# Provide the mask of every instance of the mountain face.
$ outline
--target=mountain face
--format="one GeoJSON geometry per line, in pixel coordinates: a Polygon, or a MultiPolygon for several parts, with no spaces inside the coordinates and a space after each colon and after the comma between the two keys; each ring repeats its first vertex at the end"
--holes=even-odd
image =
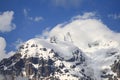
{"type": "Polygon", "coordinates": [[[80,79],[84,77],[86,79],[92,79],[84,73],[84,66],[87,66],[87,61],[86,57],[82,51],[78,48],[69,43],[68,44],[60,43],[62,42],[56,43],[49,43],[46,41],[38,39],[32,39],[20,46],[19,50],[12,56],[6,59],[3,59],[0,63],[0,74],[5,77],[3,78],[6,80],[29,80],[27,79],[34,80],[60,80],[71,79],[76,80],[80,79]],[[63,55],[64,51],[67,55],[63,55]],[[62,49],[65,48],[66,50],[62,49]],[[69,54],[70,52],[70,56],[69,54]]]}
{"type": "Polygon", "coordinates": [[[71,41],[71,37],[69,41],[60,41],[55,39],[57,38],[53,37],[49,40],[45,40],[37,38],[32,39],[22,44],[19,48],[14,55],[8,58],[1,60],[0,65],[0,80],[119,80],[120,78],[120,58],[119,43],[115,41],[97,41],[90,43],[88,43],[88,48],[84,49],[83,50],[73,44],[75,43],[71,41]]]}

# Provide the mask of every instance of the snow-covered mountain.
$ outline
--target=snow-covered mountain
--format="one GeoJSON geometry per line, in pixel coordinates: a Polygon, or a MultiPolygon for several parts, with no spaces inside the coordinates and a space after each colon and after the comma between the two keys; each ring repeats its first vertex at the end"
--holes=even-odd
{"type": "Polygon", "coordinates": [[[48,38],[41,39],[43,38],[34,38],[27,41],[22,44],[16,52],[15,54],[8,58],[4,58],[0,63],[0,80],[120,80],[120,40],[119,36],[120,34],[118,33],[113,32],[104,25],[100,20],[94,19],[76,19],[67,24],[60,24],[50,31],[46,32],[43,35],[48,38]]]}
{"type": "Polygon", "coordinates": [[[115,80],[119,79],[120,75],[119,72],[120,67],[119,54],[119,48],[117,48],[117,43],[112,41],[108,41],[108,43],[98,42],[89,43],[88,45],[89,49],[88,47],[85,51],[83,51],[72,43],[70,42],[62,41],[64,42],[52,40],[52,42],[48,40],[38,39],[40,38],[35,38],[26,42],[21,45],[16,53],[12,56],[8,58],[4,59],[0,62],[0,73],[3,77],[4,75],[5,80],[29,80],[27,79],[36,80],[61,80],[106,80],[115,80]],[[113,48],[113,45],[112,47],[110,46],[114,44],[115,44],[113,48]]]}
{"type": "MultiPolygon", "coordinates": [[[[0,72],[7,80],[10,80],[10,78],[11,76],[11,80],[17,80],[15,79],[19,80],[19,77],[25,77],[29,79],[36,80],[40,79],[47,80],[47,79],[54,80],[61,80],[70,79],[77,80],[84,77],[85,79],[90,78],[89,76],[84,73],[84,68],[87,67],[87,61],[88,59],[82,51],[77,47],[70,43],[62,42],[58,42],[56,43],[39,39],[37,38],[33,39],[32,39],[26,42],[22,45],[21,45],[19,49],[16,53],[16,54],[7,59],[3,59],[0,63],[0,72]],[[8,79],[7,79],[8,75],[9,77],[8,79]]],[[[86,70],[87,72],[87,69],[86,70]]]]}

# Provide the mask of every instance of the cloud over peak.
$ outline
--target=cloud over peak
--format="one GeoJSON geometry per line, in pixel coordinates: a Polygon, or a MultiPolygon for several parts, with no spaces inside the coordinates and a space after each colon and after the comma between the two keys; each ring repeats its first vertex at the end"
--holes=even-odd
{"type": "Polygon", "coordinates": [[[100,19],[96,18],[96,17],[95,13],[91,13],[93,12],[89,13],[85,13],[82,15],[76,16],[72,18],[73,19],[68,22],[63,23],[59,24],[53,28],[53,29],[46,32],[46,30],[43,34],[43,36],[46,36],[44,37],[48,36],[48,38],[53,37],[51,36],[56,36],[58,40],[64,41],[64,39],[65,37],[66,39],[68,32],[71,37],[73,42],[76,46],[77,46],[81,48],[85,48],[88,47],[88,43],[90,43],[96,41],[101,41],[116,40],[120,40],[119,36],[120,34],[118,33],[116,33],[109,29],[100,19]]]}
{"type": "Polygon", "coordinates": [[[16,25],[12,22],[14,13],[13,11],[5,11],[7,12],[2,12],[4,13],[0,14],[0,32],[9,32],[15,29],[16,27],[16,25]]]}

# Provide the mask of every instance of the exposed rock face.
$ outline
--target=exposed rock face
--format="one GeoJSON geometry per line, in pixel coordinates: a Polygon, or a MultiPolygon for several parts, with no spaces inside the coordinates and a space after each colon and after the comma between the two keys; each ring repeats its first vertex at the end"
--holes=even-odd
{"type": "MultiPolygon", "coordinates": [[[[114,62],[114,64],[112,64],[111,69],[114,73],[116,73],[118,78],[120,78],[120,60],[117,61],[116,59],[114,62]]],[[[116,79],[116,76],[115,77],[116,79]]]]}
{"type": "MultiPolygon", "coordinates": [[[[50,79],[50,75],[54,75],[55,70],[57,70],[57,67],[54,66],[54,61],[51,59],[50,58],[46,60],[41,57],[42,58],[33,57],[25,58],[21,59],[20,56],[22,54],[18,53],[16,54],[11,57],[7,59],[3,59],[0,63],[0,73],[4,75],[11,75],[11,77],[17,76],[21,76],[25,77],[26,76],[30,78],[32,80],[37,80],[42,77],[49,77],[50,79]]],[[[14,80],[13,77],[12,80],[14,80]]]]}

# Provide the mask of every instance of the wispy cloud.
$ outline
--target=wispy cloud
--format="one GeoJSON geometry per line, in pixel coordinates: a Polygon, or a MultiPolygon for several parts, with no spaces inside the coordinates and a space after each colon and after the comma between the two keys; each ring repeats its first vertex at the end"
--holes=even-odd
{"type": "Polygon", "coordinates": [[[43,20],[43,18],[39,16],[37,17],[29,17],[28,19],[32,21],[38,22],[42,20],[43,20]]]}
{"type": "Polygon", "coordinates": [[[114,20],[120,19],[120,14],[109,14],[108,17],[111,18],[116,19],[114,20]]]}
{"type": "Polygon", "coordinates": [[[52,3],[56,6],[64,7],[68,7],[73,6],[71,7],[76,7],[80,5],[82,0],[52,0],[52,3]]]}
{"type": "Polygon", "coordinates": [[[15,46],[17,50],[23,43],[24,43],[22,39],[18,38],[17,41],[16,40],[13,44],[13,46],[15,46]]]}
{"type": "Polygon", "coordinates": [[[82,19],[95,18],[96,17],[96,13],[94,12],[87,12],[82,15],[79,15],[72,18],[72,20],[81,19],[82,19]]]}
{"type": "Polygon", "coordinates": [[[46,29],[42,31],[42,34],[35,35],[35,37],[43,39],[48,37],[50,29],[48,26],[46,29]]]}
{"type": "Polygon", "coordinates": [[[43,19],[42,17],[35,17],[35,21],[37,22],[43,19]]]}
{"type": "Polygon", "coordinates": [[[0,14],[0,32],[9,32],[16,28],[16,25],[12,22],[14,13],[13,11],[7,11],[0,14]]]}
{"type": "Polygon", "coordinates": [[[42,18],[44,17],[38,16],[34,16],[36,17],[29,16],[30,9],[23,9],[23,13],[26,19],[31,20],[29,21],[39,22],[44,19],[42,18]]]}
{"type": "Polygon", "coordinates": [[[24,16],[27,17],[28,17],[28,11],[30,11],[30,9],[23,9],[24,16]]]}

